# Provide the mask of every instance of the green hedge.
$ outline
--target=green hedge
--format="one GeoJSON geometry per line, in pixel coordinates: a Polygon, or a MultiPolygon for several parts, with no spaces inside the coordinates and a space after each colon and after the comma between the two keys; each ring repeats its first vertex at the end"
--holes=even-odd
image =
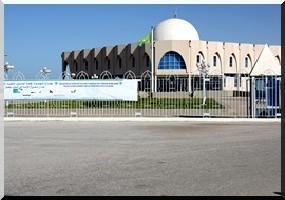
{"type": "Polygon", "coordinates": [[[143,98],[139,98],[138,101],[104,101],[90,100],[86,101],[82,100],[71,100],[67,101],[49,100],[45,102],[32,102],[26,103],[23,101],[20,103],[10,103],[7,108],[11,109],[15,108],[22,109],[74,109],[79,108],[77,109],[96,108],[109,108],[128,109],[132,108],[153,109],[197,109],[201,108],[210,109],[223,109],[224,107],[223,105],[218,103],[212,98],[206,99],[206,105],[202,106],[203,100],[202,98],[143,98]]]}

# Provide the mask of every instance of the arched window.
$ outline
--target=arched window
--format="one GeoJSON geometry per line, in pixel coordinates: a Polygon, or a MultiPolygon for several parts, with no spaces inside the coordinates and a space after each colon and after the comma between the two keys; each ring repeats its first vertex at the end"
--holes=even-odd
{"type": "Polygon", "coordinates": [[[230,56],[229,61],[229,66],[232,67],[233,65],[233,58],[234,57],[230,56]]]}
{"type": "Polygon", "coordinates": [[[106,58],[107,64],[107,68],[110,69],[110,64],[111,66],[110,60],[107,56],[106,58]]]}
{"type": "Polygon", "coordinates": [[[204,61],[204,55],[202,51],[199,51],[197,55],[196,56],[196,63],[201,63],[202,61],[203,59],[204,61]]]}
{"type": "Polygon", "coordinates": [[[145,58],[146,58],[146,67],[150,67],[150,58],[147,54],[145,58]]]}
{"type": "Polygon", "coordinates": [[[186,65],[184,60],[182,56],[177,53],[173,51],[169,51],[171,52],[167,52],[160,60],[158,67],[158,69],[186,69],[186,65]]]}
{"type": "Polygon", "coordinates": [[[75,71],[78,71],[78,64],[76,60],[74,60],[75,71]]]}
{"type": "Polygon", "coordinates": [[[88,71],[88,61],[84,59],[85,72],[86,71],[88,71]]]}
{"type": "Polygon", "coordinates": [[[249,61],[248,57],[245,57],[245,66],[247,69],[249,62],[247,61],[249,61]]]}
{"type": "Polygon", "coordinates": [[[120,61],[122,61],[120,57],[119,59],[119,68],[123,67],[122,66],[122,62],[120,61]]]}
{"type": "Polygon", "coordinates": [[[122,61],[120,56],[117,56],[117,65],[120,69],[122,66],[122,61]]]}
{"type": "Polygon", "coordinates": [[[200,63],[201,61],[201,57],[202,56],[198,55],[196,57],[196,63],[200,63]]]}
{"type": "Polygon", "coordinates": [[[95,58],[94,60],[96,69],[97,71],[99,67],[99,63],[97,59],[95,58]]]}
{"type": "Polygon", "coordinates": [[[213,56],[213,66],[216,67],[217,65],[217,56],[215,56],[217,55],[213,56]]]}
{"type": "Polygon", "coordinates": [[[133,69],[135,66],[135,58],[132,54],[132,63],[131,61],[132,64],[133,69]]]}

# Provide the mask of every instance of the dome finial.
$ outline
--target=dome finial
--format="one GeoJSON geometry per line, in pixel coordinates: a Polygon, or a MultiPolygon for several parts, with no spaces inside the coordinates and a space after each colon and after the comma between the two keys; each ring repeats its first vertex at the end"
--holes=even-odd
{"type": "Polygon", "coordinates": [[[177,18],[177,8],[176,8],[172,11],[174,11],[174,18],[177,18]]]}

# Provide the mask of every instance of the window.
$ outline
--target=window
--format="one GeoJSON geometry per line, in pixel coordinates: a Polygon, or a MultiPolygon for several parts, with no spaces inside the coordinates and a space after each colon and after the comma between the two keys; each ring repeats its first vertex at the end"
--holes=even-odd
{"type": "Polygon", "coordinates": [[[233,57],[231,56],[229,60],[229,66],[232,67],[233,65],[233,57]]]}
{"type": "Polygon", "coordinates": [[[146,55],[146,67],[149,67],[150,65],[150,59],[148,55],[146,55]]]}
{"type": "Polygon", "coordinates": [[[245,57],[245,67],[248,67],[248,57],[245,57]]]}
{"type": "Polygon", "coordinates": [[[122,64],[120,56],[119,58],[119,62],[118,60],[119,64],[119,68],[123,67],[122,66],[121,62],[122,64]]]}
{"type": "Polygon", "coordinates": [[[169,51],[171,52],[167,52],[160,60],[158,67],[158,69],[186,69],[186,65],[184,60],[182,56],[177,53],[173,51],[169,51]]]}
{"type": "Polygon", "coordinates": [[[132,66],[134,69],[135,65],[135,58],[136,57],[132,56],[132,66]]]}
{"type": "Polygon", "coordinates": [[[99,65],[98,60],[96,58],[95,61],[95,65],[97,71],[99,67],[99,65]]]}
{"type": "Polygon", "coordinates": [[[85,71],[88,71],[88,61],[84,60],[85,71]]]}
{"type": "Polygon", "coordinates": [[[215,56],[213,56],[213,66],[216,67],[216,66],[217,62],[216,64],[217,60],[217,57],[215,56]]]}
{"type": "Polygon", "coordinates": [[[212,76],[211,78],[210,76],[209,89],[210,90],[222,90],[222,84],[223,80],[222,76],[212,76]]]}
{"type": "Polygon", "coordinates": [[[244,82],[248,79],[249,75],[250,74],[239,74],[240,85],[239,83],[240,87],[242,87],[242,82],[244,82]]]}
{"type": "Polygon", "coordinates": [[[118,54],[117,57],[116,66],[121,69],[122,65],[122,61],[120,56],[118,54]]]}
{"type": "Polygon", "coordinates": [[[234,86],[235,87],[237,87],[237,75],[232,73],[225,73],[224,76],[224,87],[226,87],[226,82],[227,82],[229,83],[227,87],[232,87],[232,83],[234,86]]]}
{"type": "Polygon", "coordinates": [[[199,78],[201,77],[195,76],[191,79],[191,86],[195,92],[195,90],[203,90],[203,79],[199,78]]]}
{"type": "Polygon", "coordinates": [[[197,55],[196,58],[196,63],[200,63],[200,55],[197,55]]]}
{"type": "Polygon", "coordinates": [[[74,61],[75,71],[78,71],[78,65],[76,61],[74,61]]]}
{"type": "Polygon", "coordinates": [[[110,68],[110,59],[107,60],[108,68],[109,70],[110,68]]]}

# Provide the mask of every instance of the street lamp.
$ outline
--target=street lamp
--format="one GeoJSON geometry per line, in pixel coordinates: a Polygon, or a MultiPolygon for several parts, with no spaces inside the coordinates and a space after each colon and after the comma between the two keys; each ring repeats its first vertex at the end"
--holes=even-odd
{"type": "MultiPolygon", "coordinates": [[[[13,70],[15,67],[13,65],[9,65],[9,64],[7,61],[4,65],[4,78],[5,76],[7,80],[8,78],[8,74],[9,70],[13,70]]],[[[7,107],[9,106],[9,101],[5,101],[6,108],[7,107]]],[[[6,57],[7,55],[8,54],[3,55],[6,57]]]]}
{"type": "Polygon", "coordinates": [[[14,66],[8,64],[10,63],[6,62],[4,65],[4,70],[7,71],[11,69],[14,69],[14,66]]]}
{"type": "MultiPolygon", "coordinates": [[[[206,84],[206,78],[208,75],[209,70],[210,66],[208,63],[207,65],[203,59],[201,63],[197,63],[196,65],[200,74],[203,79],[203,105],[206,105],[206,91],[205,82],[206,84]]],[[[210,80],[208,79],[207,79],[208,82],[210,80]]]]}
{"type": "Polygon", "coordinates": [[[45,66],[44,68],[40,70],[41,73],[46,74],[50,74],[51,72],[51,70],[46,68],[45,66]]]}
{"type": "Polygon", "coordinates": [[[48,76],[51,72],[51,70],[46,67],[43,67],[37,75],[36,79],[39,79],[39,76],[43,77],[43,79],[48,79],[48,76]]]}
{"type": "Polygon", "coordinates": [[[4,65],[4,73],[7,80],[8,78],[8,74],[9,70],[13,70],[15,67],[13,65],[9,65],[9,64],[7,61],[4,65]]]}

